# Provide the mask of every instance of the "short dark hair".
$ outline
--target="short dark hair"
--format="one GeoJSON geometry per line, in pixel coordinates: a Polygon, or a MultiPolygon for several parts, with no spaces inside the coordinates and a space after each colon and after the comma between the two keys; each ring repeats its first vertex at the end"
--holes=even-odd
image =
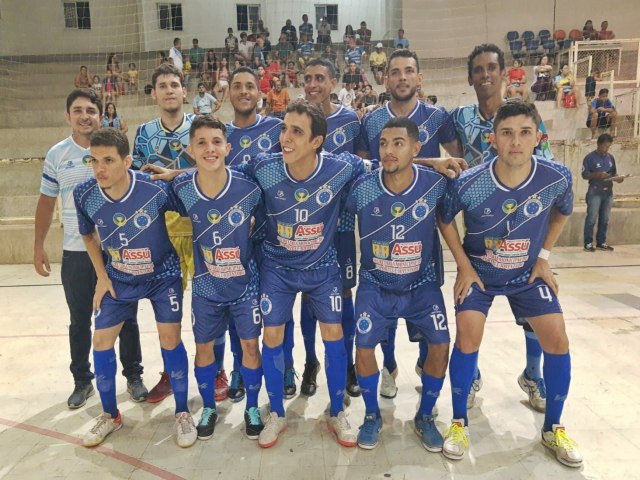
{"type": "Polygon", "coordinates": [[[597,145],[599,146],[605,143],[613,143],[613,138],[610,134],[606,133],[602,133],[598,138],[597,141],[597,145]]]}
{"type": "Polygon", "coordinates": [[[327,134],[327,121],[323,112],[320,107],[306,100],[298,100],[289,104],[286,110],[286,113],[295,113],[307,115],[311,121],[311,139],[320,136],[323,138],[322,144],[317,148],[316,152],[319,153],[322,151],[322,145],[327,134]]]}
{"type": "Polygon", "coordinates": [[[499,124],[504,120],[510,117],[524,115],[533,120],[537,128],[541,122],[541,118],[534,104],[529,102],[526,102],[520,99],[515,99],[506,102],[501,105],[496,112],[494,119],[494,131],[496,131],[499,124]]]}
{"type": "Polygon", "coordinates": [[[111,127],[104,128],[101,128],[93,132],[90,137],[90,147],[101,146],[109,147],[113,146],[116,148],[118,155],[122,158],[126,157],[130,152],[129,142],[127,136],[118,129],[111,127]]]}
{"type": "Polygon", "coordinates": [[[204,82],[199,82],[197,86],[198,88],[203,87],[205,87],[206,86],[204,82]]]}
{"type": "Polygon", "coordinates": [[[414,121],[406,117],[396,117],[389,120],[384,126],[382,130],[393,128],[402,128],[406,129],[409,138],[416,142],[419,141],[419,133],[418,128],[414,121]]]}
{"type": "Polygon", "coordinates": [[[197,130],[201,128],[220,129],[226,139],[226,127],[223,122],[209,114],[205,115],[197,116],[192,122],[189,131],[189,135],[190,141],[194,137],[197,130]]]}
{"type": "Polygon", "coordinates": [[[337,73],[334,64],[328,60],[324,58],[316,58],[309,61],[306,65],[306,67],[320,66],[326,68],[331,78],[337,78],[337,73]]]}
{"type": "Polygon", "coordinates": [[[81,98],[85,98],[97,107],[101,116],[103,112],[103,106],[102,101],[100,96],[94,89],[90,88],[84,88],[80,89],[74,89],[68,96],[66,102],[66,110],[69,114],[71,106],[76,99],[81,98]]]}
{"type": "Polygon", "coordinates": [[[387,66],[387,72],[391,63],[395,58],[413,58],[415,61],[418,74],[420,70],[419,60],[417,55],[415,51],[410,50],[406,49],[396,50],[391,53],[388,59],[387,66]]]}
{"type": "Polygon", "coordinates": [[[437,103],[438,99],[436,95],[428,95],[427,98],[428,99],[435,105],[437,103]]]}
{"type": "Polygon", "coordinates": [[[192,43],[194,43],[198,44],[199,42],[200,41],[196,38],[193,38],[192,41],[192,43]]]}
{"type": "Polygon", "coordinates": [[[255,80],[257,85],[259,86],[259,78],[256,71],[255,72],[252,68],[245,66],[241,66],[234,70],[230,75],[228,82],[230,86],[235,76],[241,73],[247,73],[253,76],[255,80]]]}
{"type": "Polygon", "coordinates": [[[152,84],[153,88],[155,88],[158,77],[162,75],[172,75],[177,76],[180,80],[181,85],[184,86],[182,72],[178,68],[171,64],[164,63],[155,68],[152,75],[152,84]]]}
{"type": "Polygon", "coordinates": [[[469,79],[472,76],[473,64],[474,59],[478,56],[484,53],[493,53],[497,54],[498,58],[499,67],[501,71],[505,70],[505,62],[504,53],[497,45],[493,44],[486,44],[477,45],[472,51],[469,55],[467,59],[468,75],[469,79]]]}
{"type": "Polygon", "coordinates": [[[173,45],[176,46],[177,46],[177,44],[181,42],[180,38],[179,37],[175,37],[173,41],[173,45]]]}
{"type": "Polygon", "coordinates": [[[606,88],[601,88],[599,91],[598,95],[609,94],[609,90],[606,88]]]}

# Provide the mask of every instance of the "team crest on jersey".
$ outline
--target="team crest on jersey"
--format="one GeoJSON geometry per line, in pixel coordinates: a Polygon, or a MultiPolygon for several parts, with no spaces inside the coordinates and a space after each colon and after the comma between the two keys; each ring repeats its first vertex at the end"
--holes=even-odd
{"type": "Polygon", "coordinates": [[[261,151],[266,152],[268,152],[272,147],[272,142],[270,138],[266,135],[263,134],[263,135],[259,137],[257,141],[258,143],[258,147],[261,151]]]}
{"type": "Polygon", "coordinates": [[[523,212],[526,218],[530,218],[538,216],[543,210],[543,205],[538,195],[533,195],[524,202],[523,207],[523,212]]]}
{"type": "Polygon", "coordinates": [[[204,246],[201,246],[201,249],[205,262],[211,264],[213,263],[213,252],[211,248],[208,248],[204,246]]]}
{"type": "Polygon", "coordinates": [[[301,189],[296,190],[294,194],[295,199],[299,202],[303,202],[307,200],[309,196],[309,192],[305,189],[303,188],[299,188],[301,189]]]}
{"type": "Polygon", "coordinates": [[[260,301],[260,310],[263,315],[267,315],[271,312],[273,307],[272,302],[267,294],[262,294],[260,301]]]}
{"type": "Polygon", "coordinates": [[[182,148],[182,143],[178,140],[173,140],[169,142],[170,149],[173,151],[180,151],[183,147],[182,148]]]}
{"type": "Polygon", "coordinates": [[[228,218],[229,224],[235,227],[243,223],[245,219],[245,215],[243,211],[238,207],[236,206],[229,211],[228,218]]]}
{"type": "Polygon", "coordinates": [[[150,215],[143,211],[139,212],[135,215],[133,220],[136,227],[141,230],[147,228],[151,223],[151,219],[150,215]]]}
{"type": "Polygon", "coordinates": [[[332,137],[333,141],[336,146],[342,146],[346,143],[347,139],[346,133],[345,132],[343,128],[339,128],[334,132],[332,137]]]}
{"type": "Polygon", "coordinates": [[[277,224],[277,230],[278,236],[285,238],[290,239],[293,237],[293,225],[279,222],[277,224]]]}
{"type": "Polygon", "coordinates": [[[92,163],[92,158],[94,158],[90,155],[87,155],[82,158],[82,163],[86,166],[90,166],[92,163]]]}
{"type": "Polygon", "coordinates": [[[384,259],[388,258],[389,254],[389,243],[385,242],[373,241],[372,244],[372,249],[373,255],[377,258],[384,259]]]}
{"type": "Polygon", "coordinates": [[[416,221],[420,221],[427,217],[429,213],[429,208],[427,202],[422,199],[413,206],[412,211],[412,216],[416,221]]]}
{"type": "Polygon", "coordinates": [[[116,226],[121,227],[125,224],[127,220],[125,215],[121,213],[115,213],[113,217],[113,221],[116,226]]]}
{"type": "Polygon", "coordinates": [[[325,186],[318,191],[316,195],[316,202],[321,206],[325,206],[330,203],[333,197],[333,193],[330,188],[329,188],[325,186]]]}
{"type": "Polygon", "coordinates": [[[208,219],[210,223],[215,224],[219,223],[221,219],[221,214],[218,210],[214,209],[212,209],[208,211],[207,215],[207,219],[208,219]]]}
{"type": "Polygon", "coordinates": [[[508,199],[503,202],[502,207],[503,212],[507,214],[511,214],[512,213],[517,209],[518,205],[516,200],[512,199],[508,199]]]}
{"type": "Polygon", "coordinates": [[[392,204],[391,209],[391,213],[394,217],[398,217],[404,214],[405,210],[405,205],[400,202],[396,202],[392,204]]]}
{"type": "Polygon", "coordinates": [[[419,140],[422,145],[426,144],[429,140],[430,136],[429,132],[425,126],[421,126],[419,129],[419,140]]]}
{"type": "Polygon", "coordinates": [[[366,312],[362,312],[357,321],[357,328],[358,332],[362,334],[366,334],[370,332],[372,328],[372,323],[370,315],[366,312]]]}
{"type": "Polygon", "coordinates": [[[120,250],[109,247],[108,248],[108,253],[110,257],[111,257],[113,261],[120,262],[121,260],[121,256],[119,251],[120,250]]]}
{"type": "Polygon", "coordinates": [[[243,148],[244,149],[249,147],[250,146],[252,141],[250,136],[244,136],[240,138],[239,143],[242,149],[243,148]]]}

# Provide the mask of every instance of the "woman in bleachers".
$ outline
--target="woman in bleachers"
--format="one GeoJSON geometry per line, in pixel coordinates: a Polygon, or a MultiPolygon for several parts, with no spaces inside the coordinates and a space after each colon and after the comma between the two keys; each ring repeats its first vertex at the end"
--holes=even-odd
{"type": "Polygon", "coordinates": [[[543,55],[533,70],[535,81],[531,87],[531,91],[536,94],[535,99],[537,101],[552,100],[554,88],[552,76],[552,66],[548,64],[549,59],[547,55],[543,55]]]}
{"type": "Polygon", "coordinates": [[[128,127],[123,117],[118,114],[116,108],[115,104],[112,102],[107,102],[105,109],[105,113],[102,122],[102,127],[111,127],[119,129],[122,133],[126,134],[128,131],[128,127]]]}
{"type": "Polygon", "coordinates": [[[106,68],[111,71],[113,76],[114,76],[119,89],[118,94],[123,96],[125,93],[125,83],[122,71],[118,60],[115,53],[110,53],[108,57],[106,68]]]}
{"type": "Polygon", "coordinates": [[[103,104],[105,104],[109,101],[117,103],[117,99],[119,95],[118,81],[116,76],[113,73],[111,69],[107,68],[105,77],[102,82],[102,94],[103,104]]]}
{"type": "Polygon", "coordinates": [[[564,99],[567,94],[573,94],[575,98],[575,105],[578,105],[578,91],[575,84],[575,81],[567,64],[563,64],[554,81],[554,85],[556,89],[556,104],[559,109],[564,99]]]}
{"type": "Polygon", "coordinates": [[[75,77],[74,82],[74,86],[77,88],[89,88],[91,85],[89,74],[86,66],[82,65],[79,74],[75,77]]]}
{"type": "Polygon", "coordinates": [[[217,81],[218,59],[213,49],[209,49],[206,53],[205,59],[203,63],[203,67],[202,80],[204,82],[207,89],[212,92],[214,91],[217,81]]]}
{"type": "Polygon", "coordinates": [[[526,75],[524,69],[522,68],[519,60],[515,59],[513,62],[513,67],[508,69],[507,74],[507,98],[515,97],[519,94],[525,102],[528,98],[528,93],[525,85],[526,81],[526,75]]]}
{"type": "Polygon", "coordinates": [[[230,71],[229,73],[227,58],[223,56],[220,63],[220,66],[217,73],[217,92],[216,96],[219,100],[222,105],[226,98],[229,87],[229,83],[230,71]]]}
{"type": "Polygon", "coordinates": [[[343,48],[345,52],[346,52],[350,43],[350,39],[353,39],[355,45],[355,41],[356,37],[352,26],[348,24],[345,28],[345,32],[343,36],[343,48]]]}

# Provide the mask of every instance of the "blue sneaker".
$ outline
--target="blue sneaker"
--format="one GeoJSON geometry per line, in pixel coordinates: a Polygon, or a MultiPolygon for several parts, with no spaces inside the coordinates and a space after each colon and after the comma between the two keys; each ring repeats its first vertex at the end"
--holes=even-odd
{"type": "Polygon", "coordinates": [[[443,443],[443,437],[435,425],[433,415],[417,414],[414,420],[414,427],[417,434],[421,437],[422,445],[427,451],[436,453],[442,451],[443,443]]]}
{"type": "Polygon", "coordinates": [[[284,398],[289,399],[293,398],[296,394],[297,387],[296,386],[295,379],[297,375],[294,368],[286,368],[284,376],[284,398]]]}
{"type": "Polygon", "coordinates": [[[360,427],[357,439],[358,446],[364,449],[373,449],[378,445],[379,435],[382,425],[382,419],[375,413],[366,415],[363,423],[360,427]]]}
{"type": "Polygon", "coordinates": [[[245,397],[245,388],[243,378],[240,371],[234,370],[231,373],[231,375],[228,392],[228,398],[234,403],[242,401],[245,397]]]}

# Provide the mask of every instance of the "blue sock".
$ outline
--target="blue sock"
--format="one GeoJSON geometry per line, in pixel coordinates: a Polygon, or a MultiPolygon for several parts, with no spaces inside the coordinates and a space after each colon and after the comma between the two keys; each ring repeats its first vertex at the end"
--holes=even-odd
{"type": "Polygon", "coordinates": [[[425,363],[428,352],[428,345],[426,340],[422,338],[419,342],[419,351],[418,364],[422,370],[424,367],[424,363],[425,363]]]}
{"type": "Polygon", "coordinates": [[[317,321],[312,310],[310,301],[304,296],[301,301],[301,314],[300,325],[303,338],[306,355],[305,363],[309,365],[314,365],[319,363],[315,350],[316,330],[317,321]]]}
{"type": "Polygon", "coordinates": [[[234,321],[233,320],[229,322],[229,331],[230,347],[233,357],[233,371],[241,371],[243,353],[241,344],[234,321]]]}
{"type": "Polygon", "coordinates": [[[326,373],[330,399],[330,416],[336,416],[344,409],[343,404],[346,386],[347,358],[346,351],[344,347],[344,340],[342,339],[331,341],[323,340],[325,348],[325,373],[326,373]]]}
{"type": "Polygon", "coordinates": [[[219,372],[224,370],[225,343],[225,335],[224,333],[219,337],[214,340],[214,354],[216,363],[218,367],[219,372]]]}
{"type": "Polygon", "coordinates": [[[263,344],[262,357],[265,383],[271,406],[271,411],[276,412],[281,417],[285,417],[283,401],[284,379],[284,363],[283,346],[281,344],[273,348],[263,344]]]}
{"type": "Polygon", "coordinates": [[[96,385],[100,395],[103,411],[111,415],[112,418],[116,418],[118,414],[115,385],[115,380],[117,369],[116,357],[114,347],[108,350],[98,351],[94,350],[93,355],[96,381],[96,385]]]}
{"type": "Polygon", "coordinates": [[[218,370],[217,362],[214,362],[206,366],[194,366],[194,371],[199,391],[203,401],[203,406],[206,408],[216,409],[215,398],[215,380],[218,370]]]}
{"type": "Polygon", "coordinates": [[[355,332],[354,309],[353,300],[353,296],[343,297],[342,310],[342,323],[343,335],[347,357],[347,365],[350,366],[354,364],[353,355],[355,332]]]}
{"type": "Polygon", "coordinates": [[[396,336],[397,326],[388,329],[388,341],[381,343],[381,347],[383,354],[383,366],[387,368],[390,373],[394,371],[397,367],[395,356],[395,340],[396,336]]]}
{"type": "Polygon", "coordinates": [[[176,406],[175,413],[189,412],[187,403],[188,395],[188,359],[184,345],[181,341],[173,350],[164,349],[168,372],[176,406]]]}
{"type": "Polygon", "coordinates": [[[452,393],[453,415],[454,419],[463,419],[466,426],[468,422],[467,415],[467,400],[476,369],[477,365],[478,351],[468,354],[462,353],[455,344],[451,357],[449,367],[450,380],[452,393]]]}
{"type": "Polygon", "coordinates": [[[241,368],[242,375],[245,383],[246,395],[246,407],[247,411],[251,407],[258,407],[258,397],[262,384],[263,370],[261,366],[256,369],[247,368],[243,365],[241,368]]]}
{"type": "Polygon", "coordinates": [[[284,361],[285,369],[293,368],[294,364],[293,356],[294,340],[294,326],[293,317],[285,324],[284,339],[283,347],[284,355],[284,361]]]}
{"type": "Polygon", "coordinates": [[[380,374],[379,371],[372,375],[364,377],[357,374],[358,384],[360,387],[365,405],[365,414],[375,414],[380,418],[380,412],[378,402],[378,396],[377,392],[380,374]]]}
{"type": "Polygon", "coordinates": [[[432,415],[433,408],[438,398],[444,382],[444,378],[438,378],[428,375],[423,372],[421,376],[422,384],[422,391],[421,400],[418,412],[419,415],[432,415]]]}
{"type": "Polygon", "coordinates": [[[541,365],[542,349],[535,332],[524,330],[526,346],[526,366],[525,370],[526,374],[529,379],[536,380],[542,377],[541,365]]]}
{"type": "Polygon", "coordinates": [[[553,424],[560,424],[563,407],[567,397],[569,389],[571,377],[571,362],[570,353],[562,354],[551,354],[544,351],[544,364],[543,368],[547,394],[545,419],[544,424],[544,431],[550,431],[553,424]]]}

